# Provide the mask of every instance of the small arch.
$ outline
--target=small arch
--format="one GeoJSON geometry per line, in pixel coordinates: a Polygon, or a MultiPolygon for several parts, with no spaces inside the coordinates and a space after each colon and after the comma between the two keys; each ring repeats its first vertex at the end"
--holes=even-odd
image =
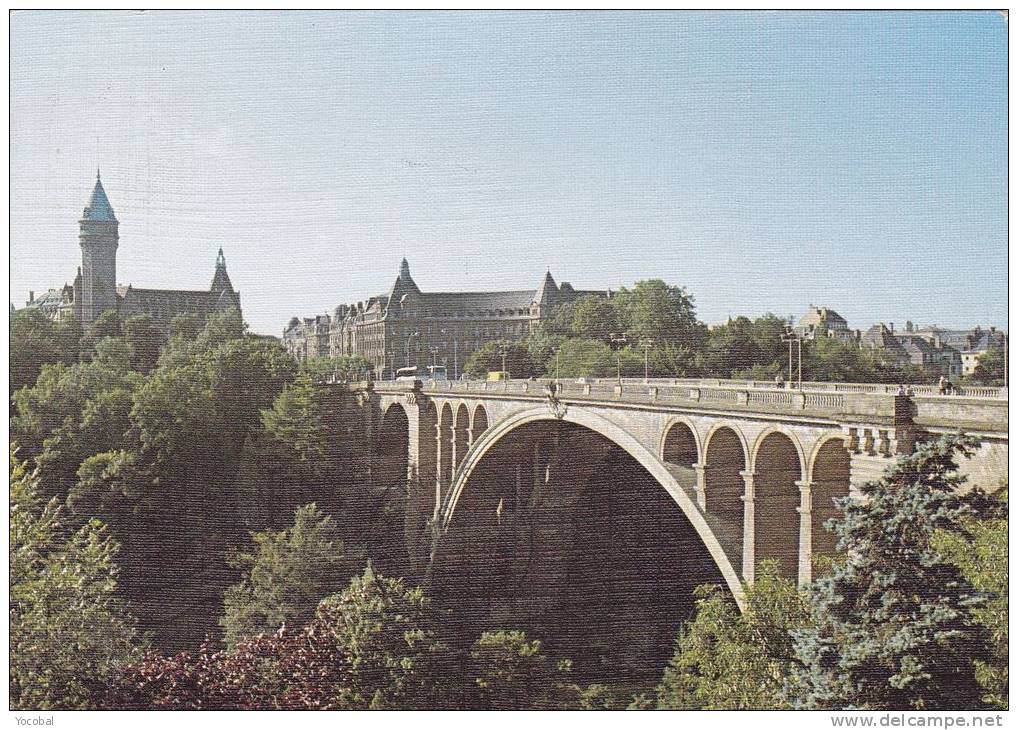
{"type": "Polygon", "coordinates": [[[751,451],[750,468],[754,473],[758,473],[757,461],[757,457],[763,444],[768,437],[775,434],[779,434],[785,437],[795,450],[796,458],[798,465],[799,473],[804,474],[806,470],[806,461],[803,449],[795,435],[779,427],[775,426],[764,430],[757,437],[751,451]]]}
{"type": "Polygon", "coordinates": [[[835,499],[846,498],[850,492],[851,457],[845,445],[843,437],[836,435],[821,441],[814,452],[810,467],[812,552],[814,556],[832,556],[836,551],[838,538],[823,526],[828,520],[840,516],[841,512],[835,504],[835,499]]]}
{"type": "Polygon", "coordinates": [[[454,432],[452,407],[447,401],[442,407],[438,434],[440,465],[440,483],[443,487],[450,484],[453,470],[452,459],[454,432]]]}
{"type": "Polygon", "coordinates": [[[460,403],[456,411],[454,426],[454,440],[453,469],[457,468],[462,461],[465,454],[469,446],[468,440],[469,432],[469,422],[470,420],[468,408],[464,403],[460,403]]]}
{"type": "Polygon", "coordinates": [[[687,421],[677,420],[671,424],[666,430],[663,437],[661,450],[662,458],[668,464],[690,468],[700,463],[700,447],[695,430],[687,421]]]}
{"type": "Polygon", "coordinates": [[[474,409],[471,424],[471,428],[473,439],[476,442],[481,435],[489,428],[489,422],[487,412],[483,405],[478,404],[474,409]]]}
{"type": "Polygon", "coordinates": [[[753,526],[755,567],[765,560],[777,561],[781,575],[795,579],[798,574],[799,549],[800,493],[799,485],[802,480],[802,461],[801,452],[791,435],[775,429],[760,435],[754,455],[754,522],[753,526]]]}
{"type": "Polygon", "coordinates": [[[727,425],[717,425],[708,435],[704,452],[704,489],[705,509],[724,523],[728,528],[741,534],[744,508],[742,500],[745,490],[745,482],[743,475],[747,470],[747,455],[744,441],[739,433],[734,427],[727,425]]]}

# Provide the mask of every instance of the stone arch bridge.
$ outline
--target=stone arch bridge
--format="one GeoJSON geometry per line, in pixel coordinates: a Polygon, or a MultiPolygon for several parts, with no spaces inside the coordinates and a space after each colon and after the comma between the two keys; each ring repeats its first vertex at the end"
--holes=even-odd
{"type": "Polygon", "coordinates": [[[784,574],[805,584],[815,575],[815,556],[833,553],[834,539],[821,526],[835,511],[833,499],[851,494],[854,485],[879,477],[898,455],[910,453],[918,440],[961,430],[981,437],[983,446],[962,468],[972,482],[992,490],[1007,473],[1007,389],[978,388],[943,397],[922,386],[911,396],[898,395],[894,385],[811,383],[793,391],[753,381],[685,380],[587,380],[579,381],[442,381],[378,382],[357,387],[372,448],[372,478],[378,485],[406,478],[411,486],[407,502],[406,536],[408,551],[419,567],[431,559],[437,566],[492,557],[500,550],[519,562],[521,536],[509,537],[510,549],[491,536],[526,524],[528,551],[561,544],[562,512],[581,508],[591,479],[614,472],[616,482],[600,492],[602,501],[610,501],[627,474],[639,473],[664,502],[640,503],[647,495],[637,495],[632,523],[612,530],[638,534],[669,509],[688,528],[689,538],[680,549],[709,558],[706,564],[741,603],[740,580],[752,582],[762,560],[775,560],[784,574]]]}

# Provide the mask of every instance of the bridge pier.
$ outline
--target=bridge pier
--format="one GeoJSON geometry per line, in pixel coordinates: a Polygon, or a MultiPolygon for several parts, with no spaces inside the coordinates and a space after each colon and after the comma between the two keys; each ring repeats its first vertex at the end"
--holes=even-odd
{"type": "Polygon", "coordinates": [[[800,480],[795,483],[800,492],[800,505],[797,509],[799,516],[798,584],[805,587],[812,579],[813,525],[812,507],[813,503],[813,486],[811,482],[804,480],[800,480]]]}
{"type": "Polygon", "coordinates": [[[750,471],[741,471],[740,474],[744,480],[745,490],[742,499],[744,506],[743,548],[742,567],[743,580],[751,584],[755,579],[755,487],[754,483],[755,473],[750,471]]]}
{"type": "Polygon", "coordinates": [[[707,490],[706,465],[700,462],[692,464],[696,475],[695,492],[697,505],[702,511],[706,511],[707,507],[707,500],[706,496],[707,490]]]}

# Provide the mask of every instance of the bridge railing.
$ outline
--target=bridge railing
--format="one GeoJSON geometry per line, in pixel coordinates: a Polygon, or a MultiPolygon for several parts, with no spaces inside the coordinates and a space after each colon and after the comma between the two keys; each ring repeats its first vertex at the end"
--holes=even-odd
{"type": "MultiPolygon", "coordinates": [[[[602,397],[622,394],[638,397],[653,389],[665,396],[674,389],[698,389],[711,392],[701,398],[707,400],[736,400],[734,393],[752,392],[757,403],[793,403],[797,393],[815,394],[823,393],[899,395],[899,385],[886,384],[803,382],[801,387],[785,388],[766,381],[739,380],[664,378],[624,378],[620,379],[596,378],[570,378],[558,380],[558,394],[580,397],[602,397]]],[[[517,379],[504,381],[465,380],[423,381],[422,388],[434,392],[527,394],[540,393],[548,383],[556,382],[552,377],[532,380],[517,379]]],[[[909,385],[910,395],[952,398],[956,397],[1008,400],[1008,389],[1000,387],[972,386],[955,387],[950,395],[941,394],[935,385],[909,385]]],[[[404,390],[411,386],[409,381],[375,381],[374,388],[404,390]]],[[[323,382],[329,383],[344,382],[339,379],[326,376],[323,382]]],[[[828,402],[821,399],[809,398],[810,402],[828,402]]],[[[833,404],[838,399],[827,399],[833,404]]]]}
{"type": "Polygon", "coordinates": [[[617,403],[621,405],[677,407],[721,411],[830,419],[835,421],[898,424],[911,422],[934,429],[957,428],[998,433],[1007,432],[1007,408],[1006,389],[988,388],[971,389],[975,394],[963,392],[959,395],[940,395],[934,387],[926,387],[910,396],[899,396],[896,388],[882,384],[851,384],[851,390],[817,389],[786,389],[771,387],[740,387],[724,386],[699,380],[674,381],[659,379],[646,382],[639,380],[576,379],[566,380],[541,379],[537,380],[481,381],[379,381],[371,385],[377,392],[404,393],[417,390],[434,395],[455,395],[473,397],[544,399],[553,392],[560,400],[599,403],[617,403]]]}

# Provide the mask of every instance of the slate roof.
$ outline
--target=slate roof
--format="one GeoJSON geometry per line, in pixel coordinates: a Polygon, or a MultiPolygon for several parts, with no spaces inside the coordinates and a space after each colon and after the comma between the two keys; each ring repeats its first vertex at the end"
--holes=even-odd
{"type": "Polygon", "coordinates": [[[421,293],[421,301],[423,306],[434,311],[468,312],[506,310],[529,310],[531,304],[534,300],[535,290],[481,292],[421,293]]]}
{"type": "Polygon", "coordinates": [[[83,214],[83,220],[96,221],[117,222],[116,217],[101,182],[98,171],[97,172],[97,179],[88,204],[85,208],[83,214]]]}

